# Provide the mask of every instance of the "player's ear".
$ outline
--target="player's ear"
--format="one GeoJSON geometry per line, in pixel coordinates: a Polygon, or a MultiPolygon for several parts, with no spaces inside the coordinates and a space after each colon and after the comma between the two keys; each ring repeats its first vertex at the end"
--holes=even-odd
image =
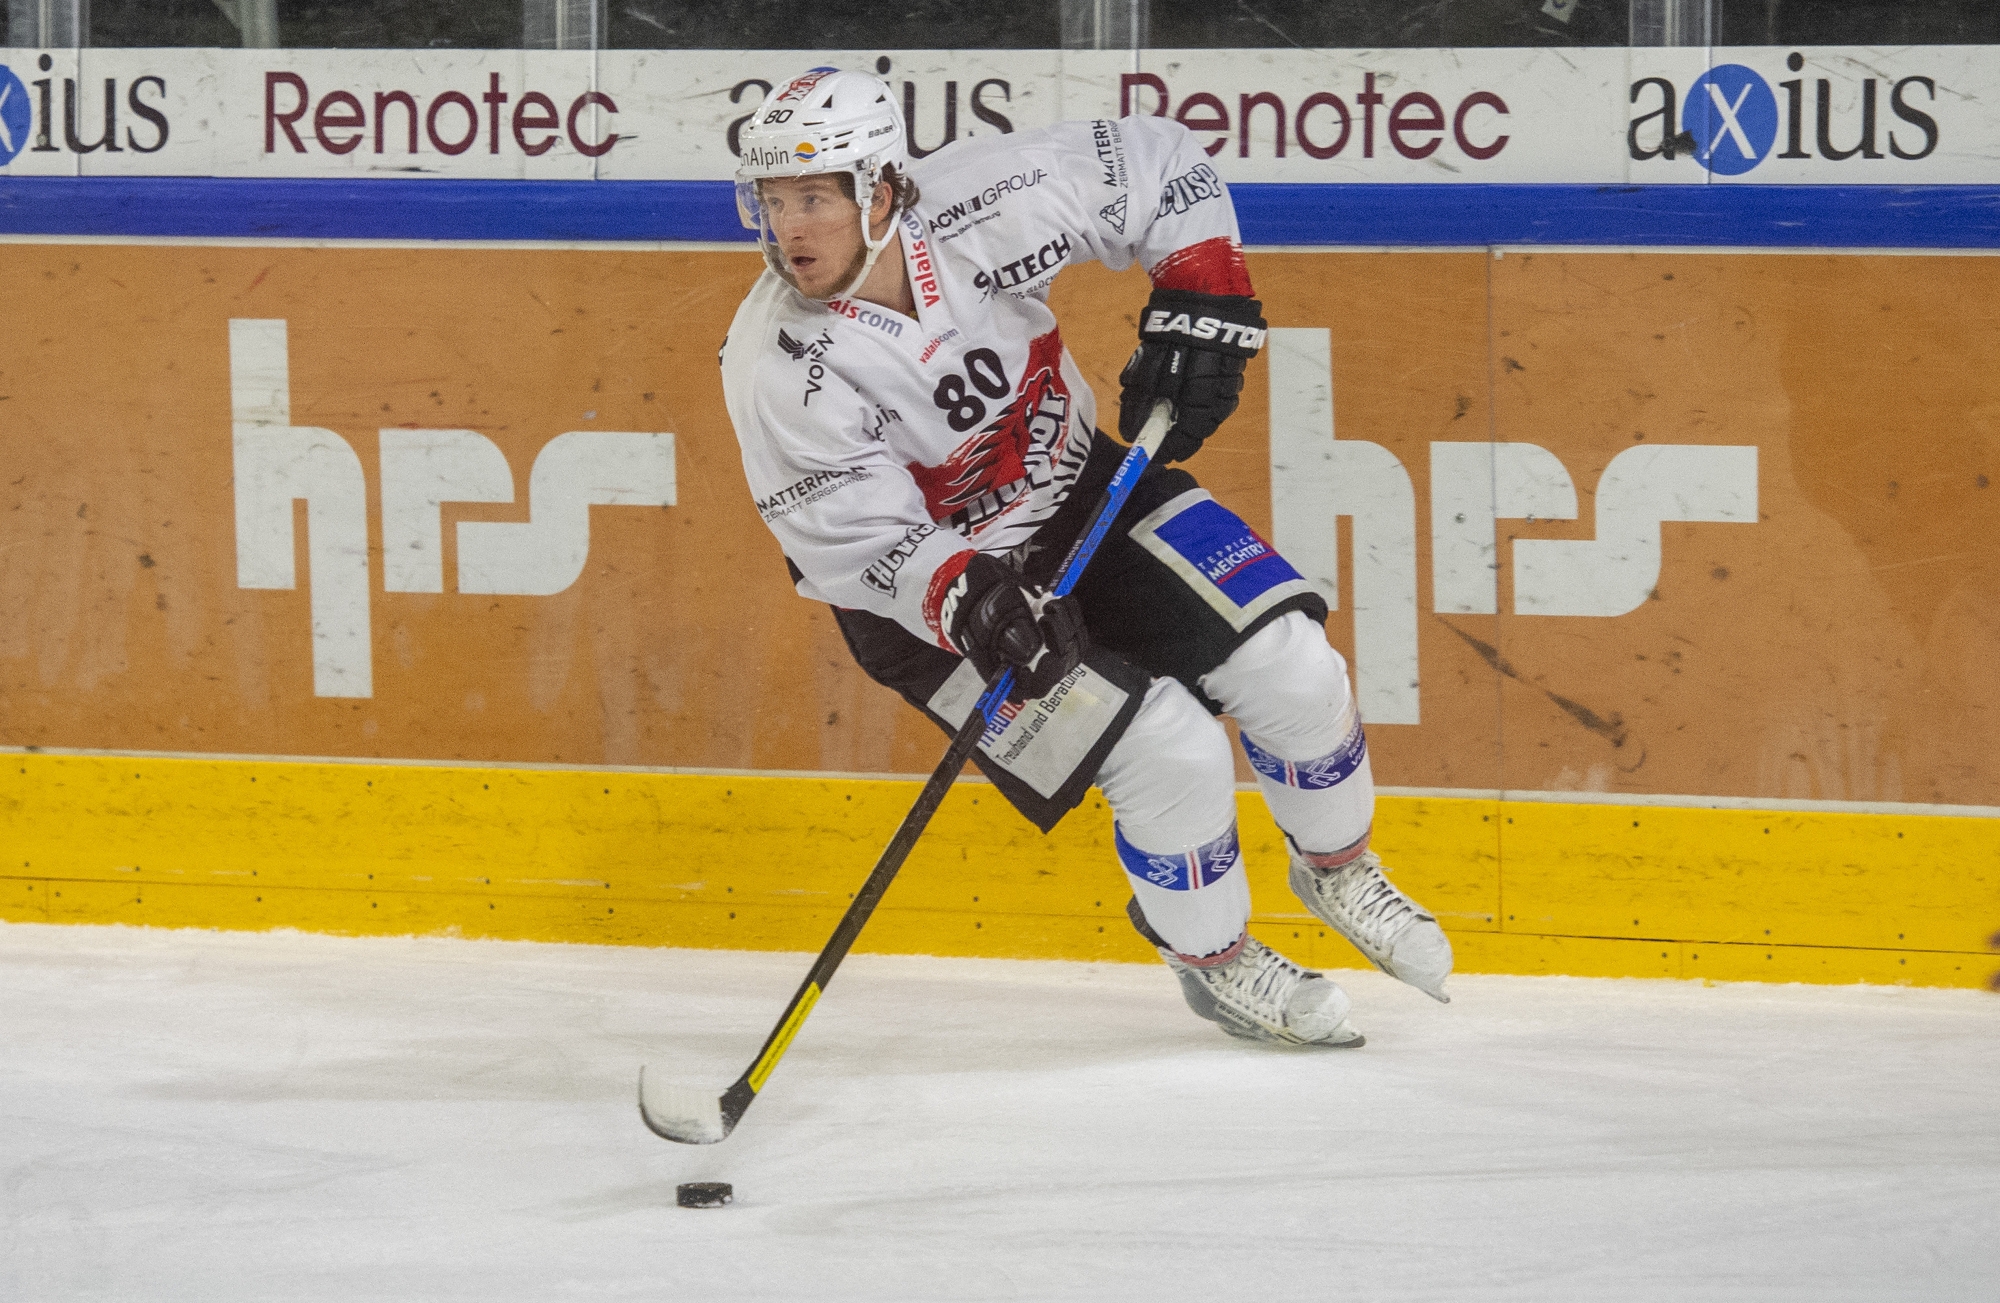
{"type": "Polygon", "coordinates": [[[882,221],[889,215],[894,199],[894,191],[891,185],[886,182],[879,182],[873,187],[870,214],[871,223],[882,221]]]}

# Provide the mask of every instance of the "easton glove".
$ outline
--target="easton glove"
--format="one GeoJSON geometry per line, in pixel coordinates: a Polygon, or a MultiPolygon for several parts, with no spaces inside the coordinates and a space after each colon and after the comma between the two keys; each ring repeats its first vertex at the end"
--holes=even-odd
{"type": "Polygon", "coordinates": [[[1072,597],[1055,598],[1023,584],[1018,572],[994,557],[981,553],[975,555],[948,590],[941,608],[942,622],[954,644],[971,660],[983,679],[990,681],[1003,664],[1016,667],[1016,680],[1010,700],[1044,697],[1079,664],[1087,644],[1081,611],[1072,597]]]}
{"type": "Polygon", "coordinates": [[[1247,297],[1155,288],[1140,321],[1140,345],[1121,373],[1120,434],[1129,442],[1136,439],[1158,398],[1172,402],[1176,421],[1161,447],[1160,460],[1169,463],[1191,458],[1207,437],[1237,409],[1246,363],[1261,347],[1268,331],[1259,300],[1247,297]]]}

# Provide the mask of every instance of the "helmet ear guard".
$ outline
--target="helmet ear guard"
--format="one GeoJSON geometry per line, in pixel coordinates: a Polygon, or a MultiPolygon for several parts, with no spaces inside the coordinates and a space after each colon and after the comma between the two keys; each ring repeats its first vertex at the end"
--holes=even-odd
{"type": "Polygon", "coordinates": [[[851,294],[867,277],[880,253],[893,237],[902,202],[893,185],[890,223],[879,241],[872,237],[870,218],[876,186],[885,183],[889,166],[904,172],[909,163],[904,125],[888,85],[869,74],[817,67],[770,93],[739,134],[740,155],[736,176],[737,207],[743,226],[756,232],[768,266],[797,288],[796,282],[777,247],[758,185],[763,180],[843,173],[852,176],[864,255],[857,276],[833,298],[851,294]]]}

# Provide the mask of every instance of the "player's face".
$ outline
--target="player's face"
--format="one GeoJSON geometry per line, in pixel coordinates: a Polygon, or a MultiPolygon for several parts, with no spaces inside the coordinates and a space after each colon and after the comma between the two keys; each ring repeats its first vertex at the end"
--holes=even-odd
{"type": "Polygon", "coordinates": [[[859,205],[844,194],[839,182],[832,176],[765,179],[759,186],[759,201],[767,212],[774,242],[799,290],[810,298],[825,298],[844,288],[858,273],[866,251],[861,235],[859,205]]]}

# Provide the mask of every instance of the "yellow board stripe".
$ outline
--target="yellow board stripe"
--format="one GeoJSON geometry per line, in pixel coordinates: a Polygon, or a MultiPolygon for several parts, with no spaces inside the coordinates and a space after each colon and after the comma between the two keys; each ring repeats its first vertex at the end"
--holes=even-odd
{"type": "MultiPolygon", "coordinates": [[[[916,781],[146,757],[0,755],[0,920],[406,935],[817,952],[917,794],[916,781]]],[[[1382,796],[1373,841],[1400,885],[1435,912],[1454,939],[1459,971],[1986,986],[2000,965],[1987,940],[2000,930],[2000,819],[1889,812],[1777,811],[1500,800],[1492,795],[1382,796]]],[[[1128,883],[1110,848],[1111,814],[1096,793],[1044,838],[984,783],[954,786],[856,946],[864,952],[1157,963],[1125,918],[1128,883]]],[[[1303,910],[1286,885],[1286,850],[1259,796],[1239,795],[1240,833],[1259,937],[1310,967],[1362,967],[1366,962],[1303,910]]]]}
{"type": "Polygon", "coordinates": [[[816,983],[808,983],[800,999],[750,1073],[748,1080],[751,1090],[759,1092],[820,997],[821,989],[816,983]]]}

